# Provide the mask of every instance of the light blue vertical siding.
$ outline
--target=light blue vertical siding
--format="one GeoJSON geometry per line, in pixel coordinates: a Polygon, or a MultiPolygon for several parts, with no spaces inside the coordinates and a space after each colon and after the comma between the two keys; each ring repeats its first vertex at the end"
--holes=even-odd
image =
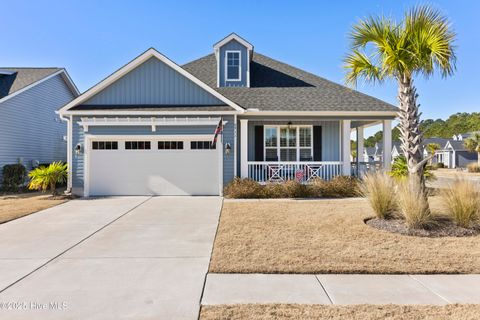
{"type": "Polygon", "coordinates": [[[222,46],[219,51],[220,77],[219,83],[221,87],[229,87],[233,86],[238,87],[243,87],[247,86],[247,72],[248,56],[248,52],[247,48],[235,40],[231,40],[231,41],[222,46]],[[225,52],[229,50],[241,51],[241,81],[226,81],[226,77],[225,68],[226,65],[225,60],[225,52]]]}
{"type": "Polygon", "coordinates": [[[153,57],[148,60],[87,101],[82,104],[88,105],[226,105],[224,103],[202,88],[164,63],[153,57]]]}
{"type": "MultiPolygon", "coordinates": [[[[73,172],[72,186],[74,194],[82,195],[84,183],[84,153],[77,155],[74,150],[77,144],[81,144],[84,149],[84,138],[85,134],[98,135],[147,135],[196,135],[211,135],[212,137],[216,126],[158,126],[155,132],[152,131],[150,126],[122,126],[108,127],[104,126],[100,127],[91,126],[86,134],[78,123],[81,119],[78,117],[74,117],[73,128],[73,146],[72,150],[73,172]]],[[[230,155],[224,154],[223,163],[223,180],[225,185],[233,179],[234,175],[234,148],[236,147],[234,139],[234,116],[224,116],[224,121],[228,121],[224,128],[223,139],[223,144],[230,143],[232,150],[230,155]]],[[[215,115],[210,116],[215,118],[215,115]]]]}
{"type": "Polygon", "coordinates": [[[7,100],[0,104],[0,185],[2,177],[2,170],[4,165],[17,163],[20,157],[29,171],[33,160],[37,160],[41,163],[49,163],[55,161],[66,161],[67,149],[67,144],[63,137],[66,136],[66,123],[60,120],[55,111],[70,101],[75,97],[60,75],[57,75],[7,100]]]}

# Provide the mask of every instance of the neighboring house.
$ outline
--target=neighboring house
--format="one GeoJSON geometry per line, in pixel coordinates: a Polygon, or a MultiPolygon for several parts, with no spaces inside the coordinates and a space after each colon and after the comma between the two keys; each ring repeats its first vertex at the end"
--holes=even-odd
{"type": "MultiPolygon", "coordinates": [[[[426,138],[423,142],[423,156],[426,157],[429,155],[425,147],[429,144],[438,144],[441,149],[436,150],[434,156],[431,161],[433,163],[443,163],[446,168],[465,168],[469,163],[477,161],[478,156],[476,152],[471,152],[466,149],[464,145],[464,140],[473,134],[471,133],[462,134],[454,135],[452,139],[438,138],[426,138]]],[[[400,142],[392,142],[392,159],[404,154],[400,147],[400,142]]]]}
{"type": "MultiPolygon", "coordinates": [[[[378,143],[375,143],[374,147],[366,147],[364,150],[363,157],[363,161],[366,162],[374,162],[383,161],[383,141],[378,143]]],[[[392,147],[393,149],[393,145],[392,143],[392,147]]]]}
{"type": "Polygon", "coordinates": [[[28,170],[40,163],[49,163],[53,161],[66,161],[66,125],[55,112],[59,108],[78,96],[79,92],[65,70],[61,68],[25,68],[4,67],[0,69],[0,182],[2,177],[2,169],[4,165],[9,164],[23,163],[28,170]]]}
{"type": "MultiPolygon", "coordinates": [[[[478,161],[478,153],[469,151],[465,148],[463,139],[458,140],[449,140],[446,144],[444,148],[439,152],[438,161],[443,163],[445,167],[452,168],[464,168],[470,163],[478,161]]],[[[469,136],[464,135],[464,139],[469,136]]]]}
{"type": "MultiPolygon", "coordinates": [[[[86,196],[99,195],[221,195],[224,186],[236,176],[253,179],[262,183],[295,179],[306,182],[316,177],[328,179],[338,175],[350,175],[351,133],[355,129],[362,137],[364,127],[374,123],[383,123],[384,135],[391,136],[391,123],[398,109],[387,103],[255,52],[252,44],[235,34],[231,34],[214,45],[213,53],[182,66],[178,65],[154,49],[148,50],[59,110],[59,114],[68,120],[69,142],[68,160],[70,164],[69,183],[73,193],[86,196]],[[216,126],[223,120],[223,133],[214,147],[211,143],[216,126]]],[[[387,142],[384,148],[390,153],[391,145],[387,142]]]]}
{"type": "Polygon", "coordinates": [[[375,160],[376,148],[374,147],[365,147],[364,150],[364,156],[363,161],[366,162],[373,162],[377,160],[375,160]]]}
{"type": "Polygon", "coordinates": [[[392,160],[393,160],[400,156],[404,154],[403,150],[401,148],[401,142],[399,141],[393,141],[392,144],[392,160]]]}

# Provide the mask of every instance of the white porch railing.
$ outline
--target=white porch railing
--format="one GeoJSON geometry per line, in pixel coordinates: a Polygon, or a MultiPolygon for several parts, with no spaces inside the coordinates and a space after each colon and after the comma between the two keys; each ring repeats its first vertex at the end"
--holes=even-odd
{"type": "Polygon", "coordinates": [[[274,162],[248,161],[248,178],[249,178],[261,183],[274,182],[281,182],[289,180],[296,180],[303,183],[311,182],[315,178],[320,178],[324,180],[329,180],[334,177],[342,174],[342,167],[343,163],[339,161],[304,162],[274,162]]]}
{"type": "Polygon", "coordinates": [[[381,170],[383,166],[382,161],[374,161],[370,162],[351,162],[351,164],[352,176],[361,177],[367,173],[376,172],[381,170]]]}

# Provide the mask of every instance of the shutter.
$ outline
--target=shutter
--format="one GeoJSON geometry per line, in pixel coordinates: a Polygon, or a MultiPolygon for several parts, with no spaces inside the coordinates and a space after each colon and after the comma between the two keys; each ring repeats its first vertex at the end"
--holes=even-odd
{"type": "Polygon", "coordinates": [[[313,126],[313,160],[316,161],[322,161],[322,127],[320,126],[313,126]]]}
{"type": "Polygon", "coordinates": [[[255,126],[255,161],[264,161],[264,127],[265,126],[261,125],[259,126],[255,126]]]}

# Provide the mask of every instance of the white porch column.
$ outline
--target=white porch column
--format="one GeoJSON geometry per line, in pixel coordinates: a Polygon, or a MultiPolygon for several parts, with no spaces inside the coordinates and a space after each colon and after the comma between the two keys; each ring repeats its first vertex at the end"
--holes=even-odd
{"type": "Polygon", "coordinates": [[[391,162],[392,158],[391,154],[392,150],[392,120],[383,120],[383,166],[384,170],[389,171],[391,168],[391,162]]]}
{"type": "Polygon", "coordinates": [[[240,164],[241,178],[248,178],[248,120],[246,119],[240,119],[240,164]]]}
{"type": "Polygon", "coordinates": [[[364,127],[362,126],[358,127],[357,128],[357,163],[360,162],[364,162],[363,156],[364,154],[364,127]]]}
{"type": "Polygon", "coordinates": [[[350,139],[351,135],[351,121],[349,120],[342,120],[342,154],[343,168],[342,173],[346,176],[350,176],[351,174],[351,164],[350,160],[351,152],[351,143],[350,139]]]}

